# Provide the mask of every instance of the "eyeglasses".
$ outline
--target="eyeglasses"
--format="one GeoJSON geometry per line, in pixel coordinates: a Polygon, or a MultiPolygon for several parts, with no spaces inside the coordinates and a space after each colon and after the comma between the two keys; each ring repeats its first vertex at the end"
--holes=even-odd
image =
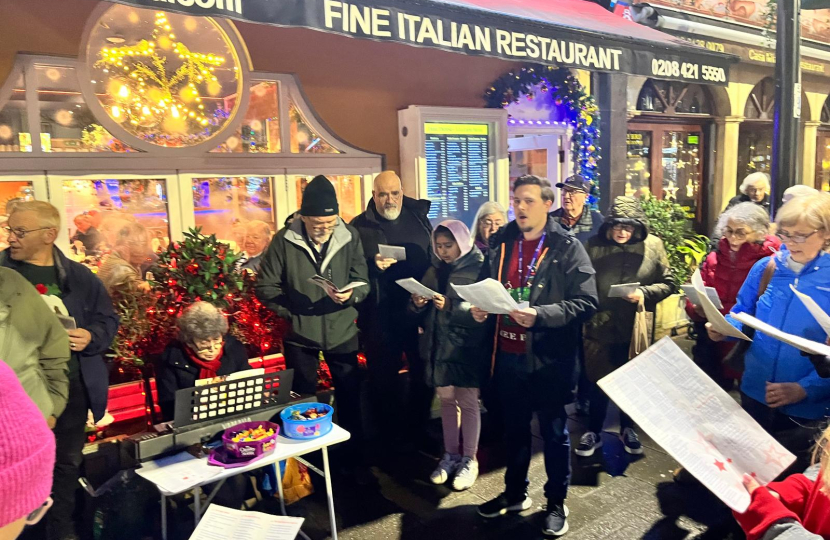
{"type": "Polygon", "coordinates": [[[746,194],[752,194],[764,192],[766,191],[765,188],[750,187],[746,188],[746,194]]]}
{"type": "Polygon", "coordinates": [[[194,342],[193,344],[195,352],[202,353],[211,352],[216,349],[220,349],[223,345],[224,341],[222,337],[217,340],[211,340],[202,342],[198,344],[194,342]]]}
{"type": "Polygon", "coordinates": [[[803,234],[790,234],[785,231],[781,230],[777,235],[781,240],[785,242],[789,242],[799,244],[806,242],[810,237],[819,232],[819,228],[805,235],[803,234]]]}
{"type": "Polygon", "coordinates": [[[12,228],[8,226],[1,227],[8,235],[14,234],[16,238],[21,239],[25,238],[26,235],[32,232],[55,228],[53,227],[42,227],[34,229],[12,228]]]}
{"type": "Polygon", "coordinates": [[[499,227],[503,226],[504,222],[500,220],[484,219],[480,222],[483,224],[488,228],[499,227]]]}
{"type": "Polygon", "coordinates": [[[742,229],[736,230],[727,227],[723,231],[723,236],[728,238],[733,237],[738,240],[743,240],[747,237],[748,233],[742,229]]]}
{"type": "Polygon", "coordinates": [[[612,226],[612,230],[616,232],[620,232],[624,231],[629,233],[633,233],[635,229],[634,225],[616,224],[612,226]]]}
{"type": "Polygon", "coordinates": [[[575,197],[579,195],[587,195],[584,191],[572,189],[563,188],[563,197],[571,197],[571,198],[575,197]]]}
{"type": "Polygon", "coordinates": [[[53,504],[53,499],[49,496],[44,503],[39,507],[30,513],[26,518],[25,522],[24,522],[26,526],[31,526],[37,524],[43,517],[51,507],[53,504]]]}

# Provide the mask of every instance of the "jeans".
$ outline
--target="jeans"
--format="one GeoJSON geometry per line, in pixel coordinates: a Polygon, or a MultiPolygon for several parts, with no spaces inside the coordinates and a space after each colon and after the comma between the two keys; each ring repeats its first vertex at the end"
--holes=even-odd
{"type": "Polygon", "coordinates": [[[475,459],[477,453],[481,427],[481,413],[479,403],[479,389],[450,386],[436,388],[441,404],[441,413],[444,443],[446,452],[453,455],[461,455],[475,459]],[[463,453],[461,446],[461,438],[463,438],[463,453]],[[459,415],[460,417],[460,430],[459,427],[459,415]]]}
{"type": "Polygon", "coordinates": [[[500,402],[504,408],[505,440],[507,467],[505,474],[505,492],[510,501],[523,499],[527,492],[529,481],[527,476],[531,458],[531,423],[533,412],[537,414],[544,446],[544,461],[547,478],[544,489],[547,500],[557,503],[566,499],[570,478],[570,444],[567,426],[567,415],[564,407],[570,396],[556,395],[549,390],[554,387],[556,373],[551,365],[531,373],[526,371],[524,355],[499,353],[496,361],[495,376],[500,402]]]}
{"type": "MultiPolygon", "coordinates": [[[[357,446],[363,441],[360,399],[360,391],[362,375],[359,368],[356,351],[348,352],[340,352],[322,351],[331,373],[334,386],[338,423],[351,434],[350,440],[344,444],[344,453],[348,454],[349,459],[359,459],[357,446]]],[[[294,369],[294,379],[292,389],[300,394],[316,394],[317,374],[320,350],[284,343],[284,354],[287,368],[294,369]]]]}
{"type": "MultiPolygon", "coordinates": [[[[611,400],[605,393],[596,383],[588,381],[588,394],[590,402],[590,410],[588,427],[590,432],[600,434],[602,430],[606,416],[608,406],[611,400]]],[[[625,428],[634,428],[634,421],[620,409],[620,434],[625,428]]]]}
{"type": "Polygon", "coordinates": [[[75,529],[74,517],[76,508],[76,501],[82,498],[75,496],[80,487],[79,482],[80,470],[83,460],[83,448],[86,441],[85,426],[87,419],[89,403],[80,373],[69,376],[69,397],[66,408],[57,420],[54,432],[56,443],[56,462],[54,467],[52,492],[53,506],[45,516],[48,540],[59,540],[74,533],[75,529]]]}

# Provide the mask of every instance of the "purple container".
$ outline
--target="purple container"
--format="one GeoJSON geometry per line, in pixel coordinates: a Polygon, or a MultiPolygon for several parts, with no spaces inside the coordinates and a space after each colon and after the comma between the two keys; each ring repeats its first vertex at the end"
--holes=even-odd
{"type": "Polygon", "coordinates": [[[222,437],[223,444],[230,457],[249,459],[261,456],[272,452],[275,448],[280,429],[278,424],[266,421],[259,422],[246,422],[238,424],[226,430],[222,437]],[[250,429],[255,429],[261,426],[264,430],[273,429],[275,433],[270,436],[256,441],[234,442],[233,437],[243,431],[250,429]]]}

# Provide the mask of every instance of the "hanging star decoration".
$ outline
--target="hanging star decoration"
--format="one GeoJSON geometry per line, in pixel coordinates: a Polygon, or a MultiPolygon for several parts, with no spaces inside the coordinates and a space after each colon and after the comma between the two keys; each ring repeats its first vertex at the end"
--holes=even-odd
{"type": "Polygon", "coordinates": [[[505,108],[514,103],[519,103],[521,98],[544,100],[551,106],[563,108],[566,118],[572,129],[571,150],[574,173],[582,176],[590,181],[592,186],[587,203],[596,209],[600,194],[598,180],[598,163],[601,158],[599,145],[600,129],[600,117],[599,108],[593,96],[587,93],[575,76],[566,68],[531,64],[510,72],[493,82],[484,95],[488,108],[505,108]]]}
{"type": "Polygon", "coordinates": [[[191,51],[185,44],[178,40],[165,13],[157,12],[151,39],[144,39],[133,45],[100,49],[95,66],[110,76],[106,91],[111,103],[107,110],[112,118],[122,124],[129,124],[133,131],[147,135],[158,132],[160,126],[164,132],[185,135],[203,130],[217,120],[206,115],[203,94],[218,95],[222,88],[214,71],[225,64],[225,60],[222,56],[191,51]],[[170,67],[171,60],[182,62],[175,70],[170,67]]]}

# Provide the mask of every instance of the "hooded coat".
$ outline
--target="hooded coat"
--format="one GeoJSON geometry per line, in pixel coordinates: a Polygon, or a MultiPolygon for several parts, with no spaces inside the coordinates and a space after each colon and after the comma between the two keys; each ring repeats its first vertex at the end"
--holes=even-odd
{"type": "Polygon", "coordinates": [[[637,200],[629,197],[617,197],[609,214],[597,235],[588,240],[587,250],[596,272],[597,289],[599,298],[599,310],[585,326],[585,338],[605,345],[614,344],[627,344],[631,340],[637,305],[621,298],[608,298],[611,285],[639,282],[647,310],[653,311],[657,303],[671,295],[675,289],[666,252],[660,239],[648,233],[645,215],[637,200]],[[632,237],[626,244],[618,244],[609,238],[609,233],[614,224],[627,224],[635,227],[632,237]]]}
{"type": "MultiPolygon", "coordinates": [[[[470,232],[464,224],[456,220],[447,220],[438,225],[449,228],[461,250],[461,256],[450,264],[440,260],[436,251],[436,262],[427,271],[422,280],[422,284],[446,297],[448,305],[444,310],[438,310],[431,301],[420,309],[410,301],[408,309],[415,316],[422,331],[419,336],[420,357],[426,361],[426,383],[434,387],[452,386],[472,388],[479,388],[484,384],[489,366],[486,338],[487,324],[475,322],[470,312],[470,304],[459,297],[451,285],[467,285],[477,282],[484,258],[479,249],[471,243],[470,232]]],[[[433,233],[433,251],[435,244],[435,233],[433,233]]]]}

